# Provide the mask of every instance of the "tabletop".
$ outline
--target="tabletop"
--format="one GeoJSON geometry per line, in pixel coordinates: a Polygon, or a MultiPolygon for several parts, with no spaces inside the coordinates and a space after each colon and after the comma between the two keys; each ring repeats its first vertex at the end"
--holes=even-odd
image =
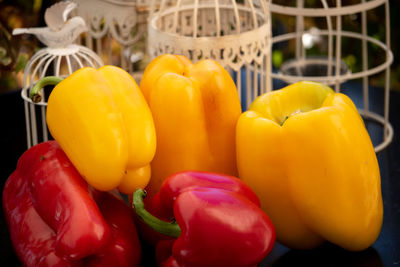
{"type": "MultiPolygon", "coordinates": [[[[400,193],[400,136],[400,92],[392,91],[390,95],[390,121],[394,130],[394,137],[392,143],[377,155],[380,167],[384,210],[384,218],[381,232],[376,242],[369,248],[360,252],[349,252],[331,244],[325,244],[317,249],[303,251],[290,249],[277,243],[268,257],[258,265],[263,267],[272,266],[369,266],[374,267],[400,265],[400,193]]],[[[19,90],[0,94],[0,169],[1,193],[7,178],[15,168],[18,158],[26,149],[26,140],[24,107],[19,90]]],[[[3,212],[0,212],[0,240],[1,244],[0,255],[0,266],[20,266],[19,262],[13,250],[3,212]]],[[[382,110],[383,89],[379,88],[370,88],[371,109],[382,110]]],[[[361,85],[357,83],[351,83],[346,85],[345,93],[351,96],[357,106],[361,102],[361,85]]],[[[143,244],[143,266],[154,266],[154,254],[149,247],[143,244]]],[[[378,127],[372,123],[365,122],[374,143],[380,142],[382,135],[378,127]]]]}

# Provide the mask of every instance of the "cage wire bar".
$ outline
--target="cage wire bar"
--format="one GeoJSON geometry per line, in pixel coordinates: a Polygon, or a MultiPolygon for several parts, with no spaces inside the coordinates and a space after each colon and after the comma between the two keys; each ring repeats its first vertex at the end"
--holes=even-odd
{"type": "Polygon", "coordinates": [[[389,0],[362,0],[358,3],[344,6],[341,0],[334,0],[335,6],[329,6],[327,0],[320,0],[321,7],[305,7],[305,0],[296,0],[296,6],[288,6],[277,4],[270,0],[270,9],[272,16],[277,14],[294,17],[296,22],[295,32],[290,32],[272,36],[273,46],[286,41],[295,40],[295,58],[284,62],[278,72],[271,72],[272,79],[292,83],[303,80],[311,80],[333,86],[336,92],[342,91],[341,85],[348,80],[362,79],[363,95],[363,108],[358,110],[365,119],[374,121],[383,126],[383,141],[375,147],[375,151],[379,152],[389,145],[393,137],[393,129],[389,121],[390,68],[393,59],[393,55],[390,48],[390,31],[389,0]],[[383,116],[370,110],[369,101],[369,76],[385,72],[383,116]],[[361,41],[362,71],[352,72],[342,59],[342,38],[349,38],[361,41]],[[367,12],[383,6],[385,14],[385,40],[380,40],[368,35],[367,22],[367,12]],[[322,57],[313,57],[308,55],[303,39],[306,34],[312,37],[325,37],[327,41],[327,53],[322,57]],[[360,32],[356,32],[343,30],[343,16],[354,15],[361,14],[361,27],[360,32]],[[368,44],[378,46],[385,54],[385,61],[372,67],[368,55],[368,44]],[[321,18],[326,20],[326,29],[320,29],[316,32],[311,29],[306,30],[304,22],[306,18],[321,18]],[[327,69],[323,75],[304,75],[305,68],[316,65],[327,69]]]}
{"type": "Polygon", "coordinates": [[[79,45],[72,44],[63,48],[43,48],[33,55],[33,56],[28,62],[24,70],[23,87],[21,91],[21,96],[24,102],[25,119],[27,135],[27,146],[28,148],[41,142],[49,140],[49,138],[46,121],[47,97],[42,90],[43,97],[40,102],[34,103],[29,97],[30,90],[39,79],[49,75],[60,77],[65,77],[71,74],[76,70],[85,66],[97,68],[103,65],[102,61],[94,52],[87,48],[79,45]],[[36,112],[40,112],[40,116],[38,118],[36,112]]]}
{"type": "Polygon", "coordinates": [[[78,41],[96,52],[102,59],[105,64],[109,64],[121,67],[130,73],[138,81],[141,77],[141,70],[135,64],[141,61],[145,57],[146,51],[146,39],[147,19],[149,15],[153,1],[155,5],[159,0],[84,0],[74,0],[77,4],[77,14],[84,18],[88,26],[88,30],[78,41]]]}
{"type": "Polygon", "coordinates": [[[24,102],[27,144],[28,148],[41,142],[49,140],[49,136],[46,121],[46,116],[47,100],[49,92],[41,88],[41,99],[38,103],[34,103],[29,96],[30,92],[35,84],[42,78],[46,76],[51,76],[64,77],[68,76],[78,69],[87,66],[97,68],[103,65],[101,59],[91,50],[86,47],[73,43],[82,32],[86,31],[86,25],[83,19],[78,16],[74,16],[70,17],[71,11],[76,8],[76,4],[70,1],[62,1],[53,5],[46,9],[44,16],[46,27],[26,28],[18,28],[13,30],[13,35],[24,34],[31,34],[36,36],[45,46],[34,54],[27,63],[24,69],[23,87],[21,91],[21,96],[24,102]]]}
{"type": "Polygon", "coordinates": [[[271,86],[270,76],[266,74],[270,72],[271,28],[270,19],[267,0],[245,0],[241,1],[233,0],[161,0],[158,10],[151,14],[148,24],[148,52],[151,58],[166,53],[178,54],[186,56],[194,63],[203,59],[214,59],[230,72],[237,86],[243,109],[247,108],[255,97],[269,90],[271,86]]]}

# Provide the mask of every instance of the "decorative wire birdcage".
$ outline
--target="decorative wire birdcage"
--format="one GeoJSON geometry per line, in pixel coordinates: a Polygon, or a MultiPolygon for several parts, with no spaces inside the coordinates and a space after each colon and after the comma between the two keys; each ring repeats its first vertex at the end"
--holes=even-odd
{"type": "Polygon", "coordinates": [[[277,5],[276,0],[270,0],[270,11],[275,22],[281,19],[294,21],[295,26],[293,31],[280,33],[273,36],[273,51],[281,50],[285,42],[287,50],[291,50],[294,58],[284,61],[279,70],[271,73],[274,83],[279,82],[292,83],[303,80],[311,80],[324,83],[333,86],[336,92],[343,92],[343,83],[351,80],[362,79],[362,101],[358,107],[361,115],[366,119],[382,125],[382,142],[375,145],[375,151],[379,152],[391,143],[393,135],[393,130],[389,120],[390,66],[393,60],[393,55],[390,48],[389,0],[372,0],[368,1],[362,0],[353,1],[344,5],[341,0],[334,0],[330,1],[324,0],[317,1],[311,6],[306,6],[305,0],[297,0],[290,7],[289,1],[277,5]],[[384,72],[384,82],[383,111],[371,111],[370,102],[380,100],[370,98],[370,76],[384,72]],[[383,9],[385,28],[385,34],[384,41],[368,34],[367,12],[375,10],[379,8],[383,9]],[[360,54],[361,62],[361,70],[353,70],[345,63],[344,42],[350,43],[354,54],[360,54]],[[353,20],[360,19],[360,26],[357,32],[346,25],[348,17],[353,20]],[[377,56],[375,51],[373,55],[368,51],[374,46],[374,51],[378,50],[383,54],[381,62],[373,64],[372,58],[377,56]],[[308,48],[314,44],[320,47],[318,56],[311,55],[308,48]],[[320,21],[326,28],[311,27],[306,25],[316,25],[309,20],[320,21]],[[286,44],[292,41],[292,45],[286,44]]]}
{"type": "Polygon", "coordinates": [[[267,2],[263,0],[175,0],[162,0],[157,11],[153,13],[148,22],[148,46],[150,58],[166,53],[179,54],[184,55],[194,62],[204,59],[214,59],[230,72],[237,86],[243,109],[247,108],[253,99],[270,88],[270,76],[266,75],[270,68],[271,27],[267,2]]]}
{"type": "Polygon", "coordinates": [[[149,14],[152,1],[159,1],[156,0],[74,0],[78,5],[77,14],[85,19],[88,26],[88,30],[79,41],[83,44],[97,53],[102,59],[105,64],[109,64],[121,67],[127,71],[136,78],[140,79],[142,69],[138,64],[138,62],[145,60],[146,48],[146,39],[147,19],[149,14]]]}
{"type": "Polygon", "coordinates": [[[60,2],[60,4],[56,4],[46,10],[45,17],[47,27],[21,29],[15,29],[12,34],[22,34],[24,33],[33,34],[46,45],[48,46],[37,51],[27,63],[24,70],[23,88],[21,91],[21,96],[24,102],[27,142],[28,148],[40,142],[47,141],[49,137],[46,121],[46,115],[47,97],[46,92],[42,91],[43,96],[39,103],[35,103],[29,98],[30,91],[38,80],[48,75],[60,77],[65,77],[71,74],[76,70],[83,67],[88,66],[97,68],[103,65],[101,59],[91,50],[81,45],[73,44],[73,41],[86,29],[84,20],[77,16],[67,20],[68,13],[77,6],[71,2],[60,2]]]}

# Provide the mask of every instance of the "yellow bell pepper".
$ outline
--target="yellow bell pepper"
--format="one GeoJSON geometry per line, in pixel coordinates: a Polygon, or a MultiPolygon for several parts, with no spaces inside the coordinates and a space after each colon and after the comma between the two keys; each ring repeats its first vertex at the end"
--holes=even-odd
{"type": "Polygon", "coordinates": [[[123,69],[113,66],[104,66],[98,69],[88,67],[80,69],[61,81],[53,77],[48,77],[38,83],[32,95],[36,95],[36,90],[47,84],[57,84],[49,96],[47,108],[47,123],[50,133],[59,144],[79,172],[91,186],[100,190],[107,191],[117,187],[122,193],[131,193],[137,188],[144,188],[150,179],[151,173],[150,162],[154,156],[156,145],[155,130],[151,112],[138,86],[132,77],[123,69]]]}
{"type": "Polygon", "coordinates": [[[152,112],[157,135],[157,147],[155,157],[151,164],[152,170],[152,176],[147,191],[150,199],[154,194],[158,192],[164,179],[174,172],[186,170],[197,170],[219,172],[236,176],[235,129],[237,120],[241,113],[241,108],[235,84],[226,70],[216,62],[212,60],[203,60],[193,65],[186,57],[167,54],[158,57],[151,62],[145,70],[141,81],[140,88],[148,102],[152,112]]]}
{"type": "Polygon", "coordinates": [[[240,116],[237,126],[237,160],[239,175],[259,196],[264,210],[270,217],[276,229],[278,241],[292,248],[303,249],[315,247],[327,240],[348,250],[362,250],[373,244],[379,235],[382,223],[383,212],[379,166],[369,135],[352,101],[345,95],[333,92],[329,87],[314,82],[299,82],[281,89],[267,93],[257,98],[247,111],[240,116]]]}

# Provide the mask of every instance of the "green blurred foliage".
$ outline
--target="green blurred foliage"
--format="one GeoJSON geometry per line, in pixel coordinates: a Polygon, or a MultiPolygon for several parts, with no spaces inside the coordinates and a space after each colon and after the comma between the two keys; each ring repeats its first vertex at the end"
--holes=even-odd
{"type": "Polygon", "coordinates": [[[283,55],[282,51],[278,50],[274,50],[272,53],[272,64],[277,68],[281,67],[281,66],[283,62],[283,55]]]}
{"type": "MultiPolygon", "coordinates": [[[[30,26],[36,24],[39,11],[41,7],[41,1],[34,0],[30,1],[17,0],[13,1],[4,1],[0,0],[0,93],[8,90],[20,88],[21,86],[19,75],[23,70],[27,61],[27,56],[25,53],[21,53],[20,48],[26,45],[26,41],[24,41],[20,38],[12,36],[12,31],[14,28],[30,26]]],[[[28,42],[27,49],[32,49],[32,52],[37,46],[37,42],[28,42]]]]}
{"type": "Polygon", "coordinates": [[[22,73],[29,59],[41,46],[41,45],[35,37],[28,35],[23,35],[13,36],[12,32],[15,28],[44,26],[44,9],[58,1],[34,0],[0,0],[0,93],[10,90],[22,88],[22,73]]]}

